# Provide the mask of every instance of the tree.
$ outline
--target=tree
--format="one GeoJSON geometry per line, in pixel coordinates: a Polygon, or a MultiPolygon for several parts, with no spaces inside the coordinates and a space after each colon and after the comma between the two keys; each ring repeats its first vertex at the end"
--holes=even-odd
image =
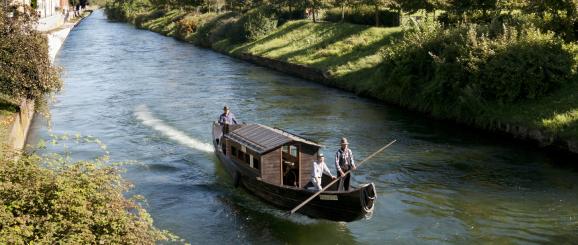
{"type": "Polygon", "coordinates": [[[314,24],[316,22],[318,15],[318,11],[329,6],[329,1],[327,0],[305,0],[306,6],[308,6],[311,11],[312,16],[314,24]]]}
{"type": "Polygon", "coordinates": [[[358,2],[358,0],[335,0],[333,5],[340,6],[341,10],[341,22],[343,22],[345,17],[345,10],[346,6],[351,6],[358,2]]]}
{"type": "Polygon", "coordinates": [[[11,7],[1,7],[0,16],[0,55],[0,88],[0,93],[7,95],[21,103],[31,100],[42,99],[45,94],[58,91],[62,88],[62,83],[58,69],[52,66],[48,53],[48,43],[46,37],[35,29],[35,25],[37,18],[34,9],[25,6],[24,12],[16,11],[11,7]],[[6,16],[9,12],[13,13],[12,17],[6,16]]]}

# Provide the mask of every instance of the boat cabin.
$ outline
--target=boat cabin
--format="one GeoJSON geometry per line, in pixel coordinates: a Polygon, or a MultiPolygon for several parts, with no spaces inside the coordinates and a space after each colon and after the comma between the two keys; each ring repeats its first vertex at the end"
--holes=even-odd
{"type": "Polygon", "coordinates": [[[245,169],[261,180],[274,185],[304,188],[310,180],[313,162],[317,159],[317,154],[322,145],[316,143],[285,131],[259,124],[248,124],[246,125],[232,125],[228,133],[224,134],[221,140],[221,151],[230,159],[245,169]]]}

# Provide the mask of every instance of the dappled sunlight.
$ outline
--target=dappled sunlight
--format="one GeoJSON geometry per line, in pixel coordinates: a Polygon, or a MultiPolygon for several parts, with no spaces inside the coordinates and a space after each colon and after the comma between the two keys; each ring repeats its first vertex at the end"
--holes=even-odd
{"type": "Polygon", "coordinates": [[[574,109],[563,113],[557,113],[555,114],[551,117],[542,119],[542,125],[546,128],[552,131],[559,132],[557,131],[562,131],[570,126],[575,124],[578,123],[578,109],[574,109]]]}

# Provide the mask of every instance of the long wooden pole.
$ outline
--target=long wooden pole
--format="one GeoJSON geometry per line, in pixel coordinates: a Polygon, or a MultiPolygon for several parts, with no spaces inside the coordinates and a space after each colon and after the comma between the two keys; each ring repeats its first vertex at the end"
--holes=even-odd
{"type": "MultiPolygon", "coordinates": [[[[330,187],[342,178],[354,170],[350,169],[341,176],[337,178],[331,182],[323,188],[307,199],[290,211],[290,214],[292,214],[299,210],[301,208],[320,194],[330,187]]],[[[370,159],[396,142],[396,140],[393,140],[388,144],[378,150],[372,154],[367,157],[356,166],[357,167],[361,166],[362,164],[370,159]]]]}

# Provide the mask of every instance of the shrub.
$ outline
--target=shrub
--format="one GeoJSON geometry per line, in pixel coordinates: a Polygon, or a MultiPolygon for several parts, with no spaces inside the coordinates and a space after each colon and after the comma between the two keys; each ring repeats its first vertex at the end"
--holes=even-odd
{"type": "Polygon", "coordinates": [[[288,9],[290,8],[281,8],[276,11],[276,14],[278,18],[278,26],[279,26],[291,20],[304,19],[306,18],[305,13],[305,9],[299,8],[294,8],[290,10],[288,9]]]}
{"type": "Polygon", "coordinates": [[[195,43],[201,46],[207,47],[211,47],[212,44],[218,41],[229,37],[232,35],[238,35],[238,28],[233,25],[238,21],[239,17],[237,13],[230,12],[225,14],[219,15],[209,20],[198,29],[196,36],[195,43]],[[228,33],[227,30],[233,31],[233,33],[228,33]]]}
{"type": "Polygon", "coordinates": [[[235,41],[254,41],[272,32],[276,29],[278,21],[275,14],[271,9],[265,8],[258,8],[250,11],[243,15],[239,21],[239,25],[242,26],[242,31],[240,39],[235,41]]]}
{"type": "Polygon", "coordinates": [[[149,214],[132,199],[126,199],[123,195],[129,186],[114,167],[108,167],[98,162],[82,162],[72,163],[61,160],[50,159],[24,155],[17,159],[4,155],[0,160],[0,244],[154,244],[156,240],[175,239],[172,235],[154,228],[149,214]],[[51,168],[40,167],[40,163],[50,165],[51,168]]]}
{"type": "MultiPolygon", "coordinates": [[[[374,8],[367,6],[362,5],[354,8],[346,8],[345,10],[344,21],[350,23],[365,25],[375,25],[375,12],[374,8]]],[[[398,12],[394,12],[389,10],[380,9],[378,15],[380,27],[381,26],[391,27],[400,25],[400,17],[398,12]]],[[[325,14],[325,20],[332,22],[340,22],[342,18],[342,13],[341,8],[333,8],[328,10],[325,14]]]]}
{"type": "Polygon", "coordinates": [[[176,23],[176,35],[179,39],[186,40],[190,35],[194,33],[204,24],[209,20],[215,17],[217,15],[213,13],[206,13],[201,15],[193,13],[189,13],[176,23]]]}
{"type": "Polygon", "coordinates": [[[127,21],[127,16],[126,11],[122,8],[121,4],[114,1],[110,1],[106,3],[104,10],[106,15],[108,19],[116,21],[127,21]]]}
{"type": "Polygon", "coordinates": [[[166,13],[167,12],[162,9],[155,9],[155,10],[147,14],[141,14],[134,16],[134,18],[133,22],[137,28],[144,28],[144,26],[142,25],[151,20],[157,19],[163,17],[166,13]]]}
{"type": "Polygon", "coordinates": [[[57,91],[61,89],[62,83],[58,69],[52,66],[48,51],[48,43],[46,37],[35,29],[36,17],[34,10],[26,6],[23,12],[17,11],[14,9],[6,9],[1,6],[0,18],[0,92],[13,98],[18,100],[37,99],[43,98],[45,94],[57,91]],[[9,12],[15,13],[11,19],[5,15],[9,12]]]}
{"type": "Polygon", "coordinates": [[[551,33],[543,33],[535,28],[527,27],[518,31],[514,28],[505,27],[501,33],[491,36],[489,27],[470,24],[444,30],[438,25],[426,27],[416,31],[409,31],[399,43],[386,49],[384,62],[380,66],[378,75],[383,77],[378,89],[384,98],[391,98],[404,105],[426,111],[430,111],[439,116],[449,113],[473,119],[472,113],[479,113],[485,103],[490,102],[506,103],[541,97],[567,81],[572,72],[574,61],[571,53],[563,48],[561,39],[556,37],[551,33]]]}

